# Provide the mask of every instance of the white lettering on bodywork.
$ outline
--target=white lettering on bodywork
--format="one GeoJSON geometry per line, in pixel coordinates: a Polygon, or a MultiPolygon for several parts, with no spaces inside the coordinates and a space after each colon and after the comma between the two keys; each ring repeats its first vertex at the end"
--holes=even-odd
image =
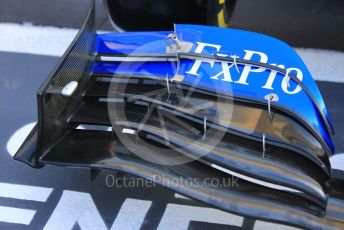
{"type": "MultiPolygon", "coordinates": [[[[222,70],[218,72],[214,75],[209,77],[214,80],[220,80],[228,82],[235,83],[243,85],[249,85],[249,77],[251,73],[261,73],[267,70],[265,67],[256,67],[252,65],[248,64],[244,65],[243,69],[240,76],[237,80],[233,80],[230,71],[235,64],[224,61],[219,61],[221,65],[222,70]]],[[[211,44],[207,43],[197,42],[197,46],[194,53],[209,53],[209,49],[214,50],[217,56],[225,57],[229,55],[218,53],[221,49],[221,45],[211,44]]],[[[250,61],[254,59],[261,63],[267,64],[269,59],[268,55],[262,52],[250,50],[244,50],[245,53],[243,59],[250,61]]],[[[217,60],[209,60],[201,58],[197,60],[196,59],[190,70],[185,72],[185,73],[199,77],[200,75],[199,71],[203,63],[204,64],[208,64],[212,69],[217,60]]],[[[298,84],[293,90],[289,89],[288,77],[284,77],[281,82],[281,89],[287,94],[298,94],[302,89],[298,84]]],[[[262,88],[271,90],[275,89],[272,86],[275,80],[277,75],[277,71],[273,70],[268,70],[271,71],[267,78],[265,83],[262,88]]],[[[299,69],[294,67],[290,67],[285,70],[289,73],[295,72],[295,75],[301,82],[303,78],[303,72],[299,69]]],[[[276,66],[279,68],[283,69],[286,67],[282,64],[271,64],[272,66],[276,66]]],[[[215,53],[211,53],[212,55],[215,53]]]]}

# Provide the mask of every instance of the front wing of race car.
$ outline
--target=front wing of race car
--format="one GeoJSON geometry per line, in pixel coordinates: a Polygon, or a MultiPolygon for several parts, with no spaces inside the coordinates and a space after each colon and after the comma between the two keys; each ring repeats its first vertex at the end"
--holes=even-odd
{"type": "Polygon", "coordinates": [[[340,229],[344,227],[344,208],[342,175],[338,172],[332,172],[329,160],[335,149],[331,140],[333,128],[320,92],[303,62],[290,47],[278,40],[251,32],[192,25],[175,25],[174,31],[97,34],[94,22],[94,0],[82,28],[54,70],[38,91],[38,122],[15,156],[16,160],[22,161],[33,167],[40,168],[47,164],[96,169],[109,169],[131,174],[151,180],[175,191],[218,208],[245,216],[274,221],[311,229],[318,228],[340,229]],[[206,182],[210,177],[222,181],[236,175],[240,179],[239,186],[215,187],[206,182]],[[175,180],[179,183],[167,183],[175,180]]]}

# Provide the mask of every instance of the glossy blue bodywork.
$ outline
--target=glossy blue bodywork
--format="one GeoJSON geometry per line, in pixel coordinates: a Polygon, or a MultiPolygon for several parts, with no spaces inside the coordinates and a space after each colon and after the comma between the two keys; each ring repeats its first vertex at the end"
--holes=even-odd
{"type": "Polygon", "coordinates": [[[190,25],[176,25],[175,31],[156,32],[135,32],[104,34],[97,35],[96,54],[106,56],[137,56],[166,55],[167,36],[175,32],[179,42],[193,45],[189,52],[223,56],[231,56],[237,58],[274,65],[284,69],[297,76],[309,90],[324,115],[325,121],[321,116],[314,103],[306,93],[293,81],[287,79],[283,74],[267,69],[245,65],[233,65],[227,63],[202,61],[200,65],[195,67],[196,61],[191,59],[181,58],[178,69],[176,61],[169,61],[123,62],[119,61],[105,62],[99,61],[94,64],[93,73],[141,75],[165,78],[167,75],[171,78],[176,74],[184,76],[183,82],[191,85],[197,78],[199,87],[225,94],[260,102],[266,102],[264,96],[273,93],[279,95],[278,106],[291,113],[301,121],[306,124],[319,134],[332,152],[334,152],[334,147],[331,138],[331,133],[326,126],[326,121],[333,130],[326,107],[318,88],[309,71],[301,59],[291,47],[279,40],[260,34],[238,30],[213,27],[190,25]],[[225,77],[223,70],[227,68],[228,72],[225,77]]]}

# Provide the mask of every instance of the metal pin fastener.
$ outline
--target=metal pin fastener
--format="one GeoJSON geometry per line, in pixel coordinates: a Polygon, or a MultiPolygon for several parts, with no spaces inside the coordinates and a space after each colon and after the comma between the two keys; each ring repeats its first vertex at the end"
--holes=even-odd
{"type": "Polygon", "coordinates": [[[170,53],[174,52],[172,53],[174,53],[181,49],[181,47],[179,43],[177,35],[174,33],[169,34],[166,38],[167,52],[170,53]]]}
{"type": "Polygon", "coordinates": [[[271,120],[272,120],[271,105],[271,101],[278,101],[279,99],[278,95],[273,93],[269,94],[264,97],[268,102],[268,111],[270,119],[271,120]]]}
{"type": "Polygon", "coordinates": [[[165,79],[166,81],[166,83],[168,94],[170,94],[170,90],[169,81],[168,74],[165,79]]]}
{"type": "Polygon", "coordinates": [[[266,146],[266,136],[267,135],[263,134],[262,139],[262,144],[263,158],[265,158],[265,153],[266,149],[265,144],[266,146]]]}
{"type": "Polygon", "coordinates": [[[238,73],[240,73],[240,71],[237,64],[236,59],[240,57],[235,54],[233,55],[229,56],[233,58],[233,62],[238,73]]]}
{"type": "Polygon", "coordinates": [[[289,71],[287,68],[285,76],[286,80],[287,87],[289,88],[290,86],[290,82],[289,71]]]}
{"type": "Polygon", "coordinates": [[[205,139],[207,130],[207,118],[208,117],[204,116],[204,127],[202,128],[204,128],[203,141],[205,139]]]}

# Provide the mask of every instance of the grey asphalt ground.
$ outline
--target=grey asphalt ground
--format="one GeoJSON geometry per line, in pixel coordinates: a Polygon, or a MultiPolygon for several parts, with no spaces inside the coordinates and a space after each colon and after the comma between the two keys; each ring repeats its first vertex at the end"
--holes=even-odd
{"type": "MultiPolygon", "coordinates": [[[[340,0],[238,0],[230,25],[232,28],[244,29],[258,32],[273,36],[286,42],[295,47],[307,47],[340,50],[344,50],[344,1],[340,0]]],[[[79,28],[82,22],[83,18],[88,6],[88,1],[82,0],[17,0],[0,0],[0,22],[28,22],[40,25],[51,25],[63,27],[70,27],[79,28]]],[[[96,0],[98,28],[102,30],[112,30],[111,25],[107,19],[103,4],[103,0],[96,0]]]]}
{"type": "MultiPolygon", "coordinates": [[[[81,0],[33,0],[28,2],[27,0],[0,0],[0,22],[15,22],[19,23],[28,22],[37,25],[51,25],[61,27],[65,27],[80,28],[83,22],[84,18],[89,6],[89,1],[81,0]]],[[[107,19],[106,11],[104,7],[103,0],[96,0],[96,5],[97,13],[96,11],[97,28],[104,30],[111,30],[112,28],[110,23],[107,19]]]]}

